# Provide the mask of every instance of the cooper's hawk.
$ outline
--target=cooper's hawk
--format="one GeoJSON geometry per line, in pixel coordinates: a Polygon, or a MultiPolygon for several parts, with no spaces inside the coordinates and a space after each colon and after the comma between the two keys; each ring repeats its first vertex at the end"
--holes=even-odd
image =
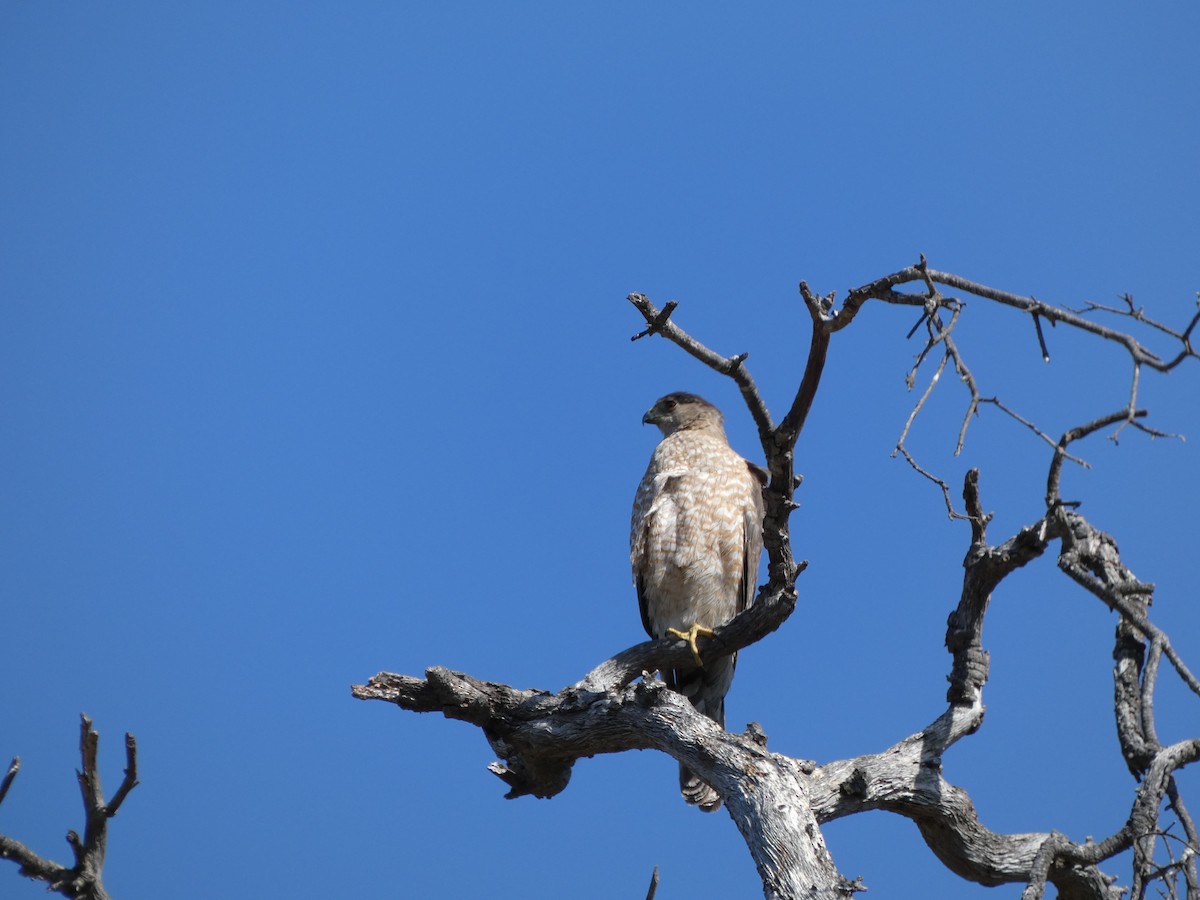
{"type": "MultiPolygon", "coordinates": [[[[695,708],[724,728],[724,699],[734,676],[737,653],[709,660],[701,667],[695,636],[726,623],[753,601],[762,542],[763,503],[759,479],[749,463],[730,448],[724,431],[722,412],[703,399],[690,393],[674,393],[660,398],[642,419],[657,426],[663,434],[635,496],[631,527],[631,560],[644,628],[655,639],[671,634],[689,639],[698,664],[662,673],[668,685],[688,697],[695,708]]],[[[720,795],[681,765],[680,787],[684,800],[708,812],[720,808],[720,795]]]]}

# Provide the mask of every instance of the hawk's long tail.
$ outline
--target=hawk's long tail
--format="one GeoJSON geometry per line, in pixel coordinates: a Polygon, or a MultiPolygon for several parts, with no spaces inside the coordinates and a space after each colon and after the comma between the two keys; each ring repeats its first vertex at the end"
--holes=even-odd
{"type": "MultiPolygon", "coordinates": [[[[710,661],[704,668],[679,669],[670,672],[666,680],[669,686],[685,695],[696,709],[724,729],[725,722],[724,700],[732,681],[737,658],[735,654],[710,661]]],[[[710,786],[681,764],[679,770],[679,782],[681,795],[688,804],[698,806],[705,812],[713,812],[720,808],[722,801],[720,795],[710,786]]]]}

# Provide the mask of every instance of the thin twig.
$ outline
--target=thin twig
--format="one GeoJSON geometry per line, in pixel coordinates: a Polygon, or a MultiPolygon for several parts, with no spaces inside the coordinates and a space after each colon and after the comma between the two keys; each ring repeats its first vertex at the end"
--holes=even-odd
{"type": "Polygon", "coordinates": [[[831,329],[827,311],[833,297],[822,299],[813,294],[806,283],[801,281],[799,288],[812,322],[812,330],[809,353],[801,380],[791,406],[776,430],[773,439],[777,445],[793,448],[806,421],[819,386],[830,341],[831,329]]]}
{"type": "Polygon", "coordinates": [[[125,737],[126,751],[126,767],[124,771],[124,779],[116,792],[106,806],[105,811],[106,816],[110,818],[115,816],[128,793],[139,784],[138,777],[136,740],[132,734],[126,733],[125,737]]]}
{"type": "Polygon", "coordinates": [[[1200,311],[1196,314],[1183,331],[1177,331],[1145,315],[1143,307],[1135,308],[1132,296],[1126,292],[1121,298],[1126,306],[1125,310],[1089,301],[1081,308],[1073,308],[1067,307],[1070,311],[1082,315],[1095,311],[1101,311],[1131,318],[1136,321],[1184,343],[1186,351],[1190,349],[1188,345],[1191,332],[1200,320],[1200,311]]]}
{"type": "MultiPolygon", "coordinates": [[[[1027,428],[1040,438],[1052,448],[1057,449],[1058,445],[1057,441],[1037,427],[1033,422],[1025,418],[1005,405],[996,397],[980,398],[980,403],[985,403],[994,406],[1027,428]]],[[[1064,451],[1063,455],[1064,459],[1071,461],[1086,469],[1091,469],[1090,463],[1082,459],[1064,451]]]]}
{"type": "Polygon", "coordinates": [[[906,340],[911,338],[921,326],[921,325],[925,323],[929,315],[928,310],[923,310],[921,315],[913,326],[906,335],[906,340]]]}
{"type": "MultiPolygon", "coordinates": [[[[1192,342],[1192,334],[1200,325],[1200,311],[1196,312],[1182,331],[1175,331],[1147,317],[1141,309],[1135,309],[1131,297],[1125,295],[1125,311],[1092,303],[1086,310],[1073,310],[988,287],[953,274],[932,269],[922,253],[918,263],[849,291],[840,311],[831,314],[831,328],[835,331],[848,326],[868,300],[877,300],[890,304],[922,307],[921,317],[909,333],[910,338],[923,323],[931,335],[906,378],[907,385],[912,388],[917,370],[937,343],[944,342],[955,363],[956,370],[971,392],[971,397],[959,431],[955,454],[961,453],[969,426],[982,402],[992,402],[1034,431],[1051,445],[1056,446],[1039,428],[994,400],[988,401],[980,397],[977,386],[948,333],[954,323],[943,329],[934,321],[938,308],[961,309],[961,303],[942,294],[937,286],[942,285],[1019,310],[1031,316],[1042,357],[1047,363],[1050,357],[1042,323],[1043,318],[1055,327],[1060,322],[1122,346],[1134,364],[1134,376],[1125,415],[1112,421],[1118,426],[1112,437],[1115,441],[1124,429],[1130,426],[1152,437],[1182,437],[1138,422],[1137,397],[1140,368],[1144,364],[1160,371],[1168,371],[1187,359],[1200,356],[1192,342]],[[1177,340],[1181,348],[1173,358],[1164,359],[1129,334],[1106,327],[1086,318],[1084,313],[1098,308],[1129,317],[1177,340]],[[925,288],[922,293],[897,291],[901,285],[919,283],[925,288]]],[[[1066,458],[1083,465],[1081,460],[1056,450],[1056,467],[1066,458]]]]}
{"type": "Polygon", "coordinates": [[[738,386],[757,426],[761,436],[770,433],[774,427],[768,410],[758,390],[753,378],[744,364],[746,354],[729,358],[720,355],[695,339],[670,320],[668,308],[673,311],[677,304],[673,300],[660,312],[644,294],[632,293],[627,298],[642,314],[649,327],[633,339],[650,334],[658,334],[676,344],[706,365],[718,372],[732,378],[738,386]]]}
{"type": "Polygon", "coordinates": [[[646,896],[646,900],[654,900],[659,882],[659,870],[657,864],[653,870],[648,892],[646,896]]]}
{"type": "Polygon", "coordinates": [[[1153,428],[1137,421],[1134,415],[1138,396],[1141,366],[1138,362],[1134,360],[1129,402],[1126,407],[1127,415],[1108,438],[1116,444],[1121,433],[1127,426],[1131,426],[1153,438],[1173,438],[1183,441],[1187,440],[1182,434],[1170,433],[1153,428]]]}
{"type": "MultiPolygon", "coordinates": [[[[1098,430],[1106,427],[1130,415],[1126,408],[1065,432],[1056,444],[1056,449],[1050,465],[1047,482],[1046,505],[1050,507],[1060,502],[1059,487],[1063,460],[1067,457],[1066,448],[1073,442],[1084,438],[1098,430]]],[[[1144,410],[1135,410],[1132,414],[1135,418],[1144,416],[1148,413],[1144,410]]]]}
{"type": "Polygon", "coordinates": [[[892,453],[893,457],[903,449],[909,432],[917,416],[925,404],[939,380],[949,359],[948,354],[943,354],[938,366],[929,381],[924,391],[911,411],[896,445],[892,453]]]}
{"type": "Polygon", "coordinates": [[[6,774],[2,781],[0,781],[0,802],[2,804],[20,768],[20,756],[13,758],[6,774]]]}
{"type": "Polygon", "coordinates": [[[970,517],[955,510],[951,498],[950,487],[945,481],[932,474],[917,463],[906,447],[900,446],[896,448],[914,470],[927,479],[941,488],[949,519],[969,519],[970,517]]]}
{"type": "Polygon", "coordinates": [[[678,301],[672,300],[666,303],[661,311],[657,313],[651,321],[646,329],[634,335],[630,338],[631,342],[636,341],[647,336],[660,333],[666,324],[675,308],[678,306],[678,301]]]}
{"type": "Polygon", "coordinates": [[[950,332],[957,320],[958,310],[954,311],[949,326],[943,327],[940,318],[936,318],[936,307],[931,306],[927,309],[923,320],[927,325],[929,337],[925,345],[917,355],[914,363],[906,377],[906,384],[910,391],[915,381],[916,373],[933,348],[947,340],[950,332]]]}
{"type": "Polygon", "coordinates": [[[946,350],[953,362],[961,382],[966,385],[970,396],[970,401],[962,422],[959,432],[954,455],[958,456],[961,452],[965,442],[966,433],[971,421],[977,412],[980,401],[980,393],[974,375],[966,365],[956,344],[949,332],[958,316],[955,312],[945,338],[946,350]]]}
{"type": "MultiPolygon", "coordinates": [[[[1043,332],[1039,315],[1035,312],[1032,316],[1043,360],[1046,364],[1050,362],[1050,357],[1043,332]]],[[[1053,319],[1051,321],[1053,326],[1053,319]]]]}

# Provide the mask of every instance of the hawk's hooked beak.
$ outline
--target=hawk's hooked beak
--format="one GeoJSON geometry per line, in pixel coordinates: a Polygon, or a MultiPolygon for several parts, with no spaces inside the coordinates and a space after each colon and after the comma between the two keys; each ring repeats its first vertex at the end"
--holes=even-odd
{"type": "Polygon", "coordinates": [[[657,424],[658,418],[653,407],[642,416],[642,424],[657,424]]]}

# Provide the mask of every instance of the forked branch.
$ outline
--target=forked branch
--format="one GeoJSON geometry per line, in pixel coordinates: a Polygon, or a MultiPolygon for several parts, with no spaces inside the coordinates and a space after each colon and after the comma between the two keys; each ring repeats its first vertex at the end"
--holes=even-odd
{"type": "MultiPolygon", "coordinates": [[[[127,764],[122,782],[110,801],[104,801],[97,764],[98,734],[87,716],[82,714],[80,744],[82,768],[77,774],[83,800],[85,816],[84,834],[82,838],[73,830],[68,832],[66,837],[75,857],[74,866],[68,867],[41,856],[14,839],[0,835],[0,858],[12,859],[18,864],[20,874],[32,879],[45,882],[48,890],[76,900],[109,900],[102,882],[102,871],[106,856],[108,820],[115,816],[129,792],[138,784],[136,742],[131,734],[125,735],[127,764]]],[[[19,769],[19,760],[15,759],[0,787],[0,802],[4,799],[19,769]]]]}
{"type": "MultiPolygon", "coordinates": [[[[1146,316],[1143,310],[1134,308],[1132,298],[1125,296],[1125,310],[1090,303],[1080,311],[984,286],[957,275],[930,269],[923,254],[917,264],[850,291],[840,310],[832,314],[834,331],[848,326],[870,299],[897,305],[922,306],[923,314],[909,336],[924,324],[928,337],[907,377],[910,390],[917,371],[935,348],[942,347],[941,361],[906,423],[892,455],[902,455],[918,473],[940,487],[950,518],[962,518],[951,502],[948,484],[917,462],[905,443],[910,430],[949,361],[970,394],[960,430],[955,455],[962,451],[969,425],[982,405],[992,405],[1028,428],[1053,448],[1055,444],[1042,429],[1004,404],[997,396],[984,397],[951,336],[963,306],[962,300],[942,294],[941,285],[1030,315],[1042,360],[1049,362],[1050,354],[1042,324],[1044,320],[1054,326],[1061,323],[1122,347],[1130,359],[1132,375],[1128,398],[1121,412],[1109,422],[1117,426],[1110,438],[1115,441],[1126,427],[1132,427],[1153,437],[1180,437],[1146,425],[1137,406],[1142,366],[1166,373],[1190,358],[1200,358],[1191,338],[1200,320],[1199,309],[1182,330],[1174,330],[1146,316]],[[1179,344],[1177,351],[1169,358],[1161,357],[1132,335],[1091,321],[1085,314],[1096,310],[1124,315],[1179,344]],[[921,283],[925,289],[921,294],[896,290],[909,283],[921,283]],[[950,322],[943,324],[937,313],[944,308],[952,312],[950,322]]],[[[1086,461],[1065,453],[1059,460],[1066,459],[1087,467],[1086,461]]]]}

